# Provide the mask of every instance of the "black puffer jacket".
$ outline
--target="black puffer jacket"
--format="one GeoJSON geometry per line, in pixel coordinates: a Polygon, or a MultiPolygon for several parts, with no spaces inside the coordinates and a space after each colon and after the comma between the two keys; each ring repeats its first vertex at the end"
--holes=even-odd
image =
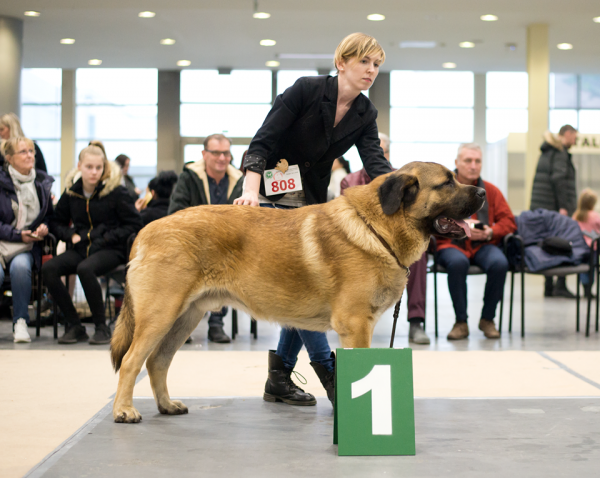
{"type": "Polygon", "coordinates": [[[572,162],[571,155],[562,145],[559,139],[549,132],[544,135],[545,141],[540,148],[542,152],[538,164],[533,185],[530,210],[535,210],[541,208],[557,212],[562,208],[566,209],[569,217],[575,212],[577,205],[577,198],[575,169],[572,162]]]}
{"type": "Polygon", "coordinates": [[[86,257],[102,250],[108,249],[120,252],[125,260],[127,245],[127,240],[130,235],[139,231],[142,226],[142,220],[139,213],[135,208],[133,199],[125,187],[119,185],[120,181],[120,174],[116,166],[111,165],[111,176],[99,185],[88,200],[84,194],[82,181],[79,173],[76,169],[68,175],[66,181],[66,188],[55,209],[55,213],[50,222],[50,231],[59,239],[70,244],[73,234],[77,233],[83,239],[74,245],[74,249],[86,257]]]}

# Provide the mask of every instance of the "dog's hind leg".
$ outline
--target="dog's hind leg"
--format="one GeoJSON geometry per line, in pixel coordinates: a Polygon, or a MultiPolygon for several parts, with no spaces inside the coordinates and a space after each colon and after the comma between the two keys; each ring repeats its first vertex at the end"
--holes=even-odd
{"type": "Polygon", "coordinates": [[[180,400],[171,400],[167,386],[167,376],[169,367],[176,352],[182,346],[201,320],[205,312],[193,304],[182,316],[180,316],[171,329],[151,354],[148,358],[146,364],[155,400],[160,413],[163,414],[176,415],[189,413],[187,408],[180,400]]]}

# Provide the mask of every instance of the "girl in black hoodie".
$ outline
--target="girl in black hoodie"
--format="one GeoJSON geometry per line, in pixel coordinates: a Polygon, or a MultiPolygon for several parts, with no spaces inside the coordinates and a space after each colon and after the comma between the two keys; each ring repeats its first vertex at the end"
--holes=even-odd
{"type": "Polygon", "coordinates": [[[110,343],[111,329],[106,325],[102,290],[97,278],[127,261],[126,252],[128,237],[142,228],[141,218],[134,206],[134,200],[125,188],[120,185],[120,172],[117,166],[107,161],[103,146],[100,142],[93,142],[81,151],[77,168],[66,177],[66,188],[56,207],[55,214],[50,223],[50,230],[57,238],[72,246],[64,253],[47,262],[42,269],[45,284],[66,317],[68,331],[57,341],[66,345],[89,339],[85,328],[81,323],[69,293],[62,281],[61,276],[78,273],[95,325],[95,333],[88,343],[93,344],[110,343]]]}

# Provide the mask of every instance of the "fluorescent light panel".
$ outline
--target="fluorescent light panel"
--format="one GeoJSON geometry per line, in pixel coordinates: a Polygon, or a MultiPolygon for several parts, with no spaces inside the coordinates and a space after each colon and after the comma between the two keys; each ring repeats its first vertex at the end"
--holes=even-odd
{"type": "Polygon", "coordinates": [[[487,15],[483,15],[479,18],[483,21],[493,22],[498,20],[498,18],[496,15],[490,14],[485,14],[487,15]]]}
{"type": "Polygon", "coordinates": [[[144,12],[141,12],[137,15],[141,18],[151,18],[155,17],[156,13],[154,12],[146,11],[142,11],[144,12]]]}
{"type": "Polygon", "coordinates": [[[273,61],[268,61],[264,64],[268,67],[276,67],[280,66],[280,62],[279,61],[271,60],[273,61]]]}
{"type": "Polygon", "coordinates": [[[60,40],[61,45],[62,44],[66,44],[68,45],[73,44],[75,43],[75,39],[69,38],[64,38],[60,40]]]}
{"type": "Polygon", "coordinates": [[[168,38],[160,40],[160,44],[163,45],[172,45],[176,43],[176,40],[168,38]]]}
{"type": "Polygon", "coordinates": [[[371,21],[381,21],[385,20],[385,16],[384,15],[375,13],[376,14],[371,14],[367,16],[367,19],[371,21]]]}
{"type": "Polygon", "coordinates": [[[282,53],[278,55],[278,59],[322,59],[329,60],[333,59],[334,55],[329,53],[325,54],[301,53],[282,53]]]}
{"type": "Polygon", "coordinates": [[[400,48],[416,48],[427,49],[434,48],[437,46],[437,42],[433,41],[404,41],[399,44],[400,48]]]}
{"type": "Polygon", "coordinates": [[[40,12],[34,11],[25,11],[24,14],[25,16],[34,17],[38,17],[42,14],[40,12]]]}
{"type": "Polygon", "coordinates": [[[272,46],[276,45],[276,41],[271,39],[264,39],[260,41],[260,45],[263,46],[272,46]]]}
{"type": "Polygon", "coordinates": [[[102,64],[102,60],[98,59],[92,59],[88,61],[88,64],[92,66],[98,66],[102,64]]]}
{"type": "Polygon", "coordinates": [[[266,19],[270,18],[271,14],[266,12],[256,12],[253,14],[253,18],[258,19],[266,19]]]}

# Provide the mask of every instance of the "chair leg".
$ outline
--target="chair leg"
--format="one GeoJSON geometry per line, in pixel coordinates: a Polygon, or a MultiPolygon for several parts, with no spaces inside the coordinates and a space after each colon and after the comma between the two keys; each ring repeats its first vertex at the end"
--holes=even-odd
{"type": "Polygon", "coordinates": [[[576,331],[579,332],[580,330],[580,279],[579,274],[576,274],[577,278],[576,297],[576,331]]]}
{"type": "Polygon", "coordinates": [[[437,273],[434,269],[434,309],[435,333],[435,337],[438,338],[438,306],[437,285],[437,273]]]}
{"type": "Polygon", "coordinates": [[[591,296],[587,298],[587,306],[586,325],[586,337],[589,337],[590,329],[590,325],[591,305],[591,300],[592,302],[591,296]]]}
{"type": "Polygon", "coordinates": [[[251,326],[250,331],[254,338],[255,339],[257,339],[257,322],[255,319],[251,318],[251,326]]]}
{"type": "Polygon", "coordinates": [[[234,340],[236,336],[237,332],[237,323],[238,317],[237,310],[232,308],[232,340],[234,340]]]}
{"type": "Polygon", "coordinates": [[[508,329],[509,333],[512,333],[512,324],[513,308],[514,286],[514,271],[511,271],[510,292],[509,314],[509,325],[508,329]]]}
{"type": "MultiPolygon", "coordinates": [[[[599,317],[600,301],[599,297],[600,291],[600,267],[597,263],[596,266],[596,325],[595,329],[597,333],[599,330],[599,317]]],[[[595,260],[598,261],[598,259],[595,260]]]]}
{"type": "Polygon", "coordinates": [[[37,273],[37,299],[36,322],[36,337],[40,337],[41,317],[41,311],[42,289],[42,281],[41,268],[37,273]]]}
{"type": "Polygon", "coordinates": [[[504,290],[503,288],[502,295],[500,302],[499,322],[499,326],[498,330],[501,336],[502,331],[503,311],[504,294],[504,290]]]}
{"type": "Polygon", "coordinates": [[[525,334],[525,273],[521,271],[521,337],[524,338],[525,334]]]}

